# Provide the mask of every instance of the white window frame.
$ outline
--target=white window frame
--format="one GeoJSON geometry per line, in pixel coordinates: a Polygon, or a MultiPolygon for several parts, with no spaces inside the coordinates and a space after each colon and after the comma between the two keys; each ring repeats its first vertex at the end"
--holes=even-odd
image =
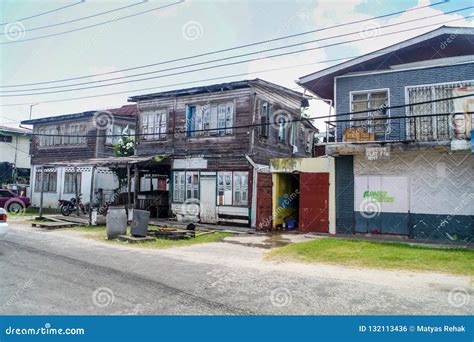
{"type": "Polygon", "coordinates": [[[288,142],[288,138],[287,129],[286,125],[287,123],[284,117],[283,116],[279,117],[279,118],[277,134],[277,140],[279,144],[286,145],[288,142]]]}
{"type": "Polygon", "coordinates": [[[233,205],[236,206],[247,207],[248,205],[249,189],[248,185],[249,177],[249,171],[233,171],[233,191],[232,189],[233,197],[233,205]]]}
{"type": "Polygon", "coordinates": [[[233,135],[233,128],[236,114],[236,104],[234,100],[227,100],[225,101],[216,101],[203,103],[189,104],[186,105],[185,114],[186,115],[185,126],[186,135],[188,138],[218,136],[226,136],[233,135]],[[189,118],[188,115],[191,108],[195,108],[193,117],[189,118]],[[202,131],[206,129],[213,129],[210,131],[202,131]]]}
{"type": "MultiPolygon", "coordinates": [[[[63,193],[68,194],[74,194],[75,192],[74,172],[70,172],[68,171],[64,173],[64,188],[63,193]]],[[[81,192],[82,177],[82,173],[80,172],[76,172],[77,176],[78,192],[81,192]]]]}
{"type": "MultiPolygon", "coordinates": [[[[390,107],[390,88],[379,88],[377,89],[369,89],[353,91],[349,92],[349,106],[351,114],[350,115],[350,120],[355,119],[353,113],[352,115],[353,109],[353,95],[367,94],[369,99],[367,99],[369,106],[371,100],[369,94],[383,92],[387,92],[387,107],[390,107]]],[[[390,109],[388,108],[385,117],[386,115],[385,121],[386,120],[385,124],[386,128],[390,127],[391,123],[390,118],[391,114],[390,113],[390,109]]],[[[365,112],[367,121],[374,118],[372,112],[365,112]]],[[[352,120],[350,123],[350,127],[358,127],[352,120]]],[[[373,127],[369,127],[368,133],[373,133],[373,127]]],[[[385,135],[388,135],[387,129],[385,129],[385,135]]],[[[358,122],[363,123],[363,120],[358,120],[358,122]]],[[[374,132],[378,134],[381,134],[381,132],[374,132]]],[[[360,116],[356,119],[362,119],[360,116]]],[[[371,107],[367,109],[372,109],[371,107]]],[[[357,114],[361,115],[362,113],[357,114]]]]}
{"type": "Polygon", "coordinates": [[[120,139],[123,132],[124,127],[120,125],[114,124],[108,127],[107,131],[106,144],[111,145],[115,145],[119,140],[120,139]]]}
{"type": "Polygon", "coordinates": [[[199,171],[186,171],[186,200],[199,200],[200,196],[200,175],[199,171]],[[197,176],[197,180],[195,183],[195,176],[197,176]],[[191,182],[188,181],[191,180],[191,182]]]}
{"type": "MultiPolygon", "coordinates": [[[[58,174],[57,170],[53,171],[44,171],[43,174],[44,178],[43,187],[43,192],[53,193],[57,193],[57,184],[58,174]],[[54,184],[54,190],[53,188],[52,184],[53,186],[54,184]]],[[[40,170],[36,170],[35,177],[35,187],[34,191],[37,192],[41,192],[41,172],[40,170]]]]}
{"type": "Polygon", "coordinates": [[[219,171],[217,174],[217,196],[216,200],[218,206],[232,206],[233,202],[233,176],[232,171],[219,171]]]}
{"type": "Polygon", "coordinates": [[[173,202],[178,203],[183,203],[186,199],[186,172],[184,171],[173,171],[173,202]]]}
{"type": "Polygon", "coordinates": [[[144,111],[140,113],[141,125],[140,127],[142,135],[142,140],[146,141],[161,140],[167,140],[167,130],[168,126],[169,112],[167,108],[159,108],[155,110],[150,110],[144,111]],[[150,117],[152,119],[150,122],[150,117]]]}
{"type": "MultiPolygon", "coordinates": [[[[410,85],[404,87],[405,99],[405,104],[407,105],[410,103],[409,98],[409,90],[411,89],[431,87],[433,88],[446,85],[447,86],[458,84],[462,84],[471,83],[474,87],[474,79],[470,79],[472,80],[468,80],[449,82],[432,83],[426,84],[410,85]]],[[[433,139],[438,139],[437,133],[438,133],[436,116],[432,116],[433,134],[433,139]]],[[[410,107],[406,105],[405,110],[405,116],[416,117],[416,115],[410,115],[410,107]]],[[[406,122],[406,136],[408,136],[410,128],[408,122],[406,122]]],[[[450,137],[454,136],[453,135],[452,129],[450,135],[450,137]]],[[[434,110],[432,108],[431,111],[433,114],[434,110]]],[[[431,107],[433,108],[433,103],[431,107]]]]}

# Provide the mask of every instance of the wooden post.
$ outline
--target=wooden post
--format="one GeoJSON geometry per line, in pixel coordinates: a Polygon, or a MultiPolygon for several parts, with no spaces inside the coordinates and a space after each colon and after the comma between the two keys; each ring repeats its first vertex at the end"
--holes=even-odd
{"type": "Polygon", "coordinates": [[[40,176],[41,174],[40,181],[40,203],[39,214],[39,218],[42,218],[43,210],[43,198],[44,188],[43,190],[44,182],[44,166],[41,166],[41,171],[40,176]]]}
{"type": "Polygon", "coordinates": [[[131,165],[127,164],[127,201],[128,206],[127,204],[129,210],[132,209],[131,202],[131,173],[130,166],[131,165]]]}
{"type": "Polygon", "coordinates": [[[135,164],[134,169],[134,208],[137,209],[138,209],[138,201],[139,183],[140,179],[139,174],[138,166],[139,165],[135,164]]]}
{"type": "Polygon", "coordinates": [[[75,194],[77,209],[77,216],[80,216],[79,199],[78,189],[77,174],[77,167],[74,167],[74,180],[75,194]]]}
{"type": "Polygon", "coordinates": [[[89,208],[89,225],[92,225],[92,208],[94,192],[94,187],[95,171],[96,167],[94,164],[91,169],[91,178],[90,189],[89,208]]]}

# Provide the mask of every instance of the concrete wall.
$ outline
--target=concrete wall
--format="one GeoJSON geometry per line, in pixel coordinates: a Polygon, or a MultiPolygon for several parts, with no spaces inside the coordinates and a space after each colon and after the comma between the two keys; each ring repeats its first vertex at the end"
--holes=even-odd
{"type": "Polygon", "coordinates": [[[389,160],[377,161],[369,161],[362,155],[354,156],[354,172],[355,176],[364,175],[377,175],[400,176],[408,177],[408,198],[409,204],[408,225],[410,237],[421,239],[443,239],[471,241],[474,237],[474,155],[466,152],[449,153],[443,152],[428,151],[424,152],[408,152],[397,154],[393,154],[389,160]]]}
{"type": "Polygon", "coordinates": [[[277,174],[298,172],[319,173],[329,173],[330,184],[329,191],[329,232],[334,234],[336,231],[336,192],[335,159],[332,157],[323,156],[325,157],[309,158],[292,158],[272,159],[270,165],[270,172],[272,172],[273,184],[273,215],[274,225],[282,220],[277,217],[276,213],[278,206],[278,196],[283,190],[281,182],[285,180],[280,178],[279,178],[277,174]]]}
{"type": "MultiPolygon", "coordinates": [[[[58,208],[58,199],[65,199],[69,200],[76,195],[73,193],[64,193],[64,177],[66,172],[73,172],[73,168],[67,167],[57,167],[57,183],[56,192],[43,192],[43,208],[58,208]]],[[[118,188],[118,181],[113,173],[107,168],[96,168],[94,180],[94,191],[100,188],[104,189],[105,200],[107,200],[113,190],[118,188]]],[[[91,167],[78,167],[76,171],[81,173],[81,185],[79,191],[82,195],[82,199],[83,203],[89,203],[90,199],[91,169],[91,167]]],[[[35,191],[36,171],[40,171],[40,166],[34,166],[32,170],[30,194],[28,194],[31,198],[32,206],[39,207],[41,194],[40,192],[35,191]]],[[[94,202],[96,199],[94,196],[94,202]]]]}

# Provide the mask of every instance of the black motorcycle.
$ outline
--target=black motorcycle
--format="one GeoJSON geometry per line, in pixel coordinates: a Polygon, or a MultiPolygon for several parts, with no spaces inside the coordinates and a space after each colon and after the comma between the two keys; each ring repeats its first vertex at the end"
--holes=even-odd
{"type": "Polygon", "coordinates": [[[70,214],[78,209],[78,204],[79,206],[80,211],[81,210],[83,214],[86,214],[85,207],[82,202],[81,199],[82,193],[78,196],[79,204],[76,203],[78,202],[75,197],[70,199],[72,200],[61,200],[60,198],[59,203],[61,213],[65,216],[69,216],[70,214]]]}

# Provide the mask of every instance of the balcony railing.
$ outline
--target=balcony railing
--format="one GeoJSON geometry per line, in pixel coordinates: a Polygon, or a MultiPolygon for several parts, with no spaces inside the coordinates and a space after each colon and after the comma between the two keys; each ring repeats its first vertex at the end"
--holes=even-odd
{"type": "Polygon", "coordinates": [[[411,116],[381,116],[359,119],[338,119],[331,121],[326,121],[326,132],[335,132],[335,138],[326,140],[337,142],[368,142],[372,141],[379,142],[429,142],[448,141],[454,139],[465,139],[469,137],[472,128],[471,113],[456,113],[454,114],[434,114],[411,116]]]}

